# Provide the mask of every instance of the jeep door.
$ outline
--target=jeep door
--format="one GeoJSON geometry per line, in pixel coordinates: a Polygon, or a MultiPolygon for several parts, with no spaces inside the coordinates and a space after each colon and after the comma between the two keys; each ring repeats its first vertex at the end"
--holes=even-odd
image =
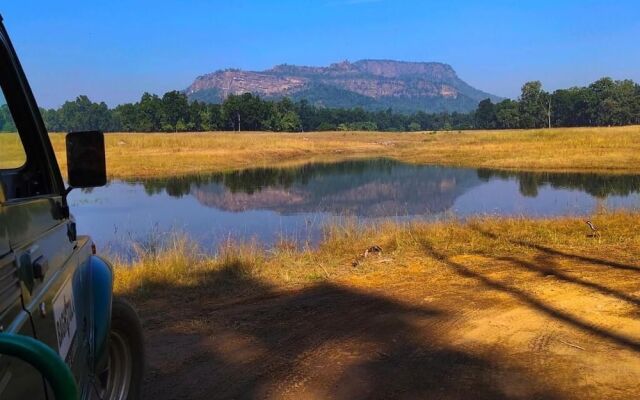
{"type": "MultiPolygon", "coordinates": [[[[14,138],[20,145],[25,157],[22,163],[7,166],[1,173],[2,199],[2,222],[4,249],[9,253],[2,259],[9,271],[17,271],[23,308],[17,315],[22,326],[14,328],[24,330],[23,326],[30,326],[35,337],[52,347],[70,366],[81,388],[88,378],[87,363],[88,347],[87,330],[83,299],[79,294],[85,290],[82,274],[77,270],[79,265],[74,223],[69,217],[64,198],[64,186],[44,124],[19,62],[2,24],[0,24],[0,83],[6,102],[2,109],[4,121],[11,117],[11,125],[3,124],[3,129],[18,131],[14,138]]],[[[7,150],[7,162],[12,162],[13,153],[7,150]]],[[[36,394],[26,398],[38,398],[36,394]]],[[[41,379],[38,385],[43,386],[41,379]]],[[[3,144],[4,149],[10,148],[3,144]]]]}
{"type": "MultiPolygon", "coordinates": [[[[34,336],[29,315],[23,310],[21,300],[21,292],[14,255],[11,251],[9,244],[8,233],[4,211],[4,194],[0,184],[0,328],[2,332],[34,336]]],[[[39,398],[44,395],[44,387],[42,378],[39,373],[29,365],[15,358],[6,356],[0,356],[0,398],[4,400],[39,398]]],[[[8,139],[0,136],[0,143],[8,139]]],[[[0,159],[4,155],[0,148],[0,159]]],[[[0,168],[0,176],[5,171],[0,168]]]]}
{"type": "MultiPolygon", "coordinates": [[[[0,90],[0,136],[0,332],[18,334],[34,337],[34,333],[30,315],[22,308],[22,294],[15,254],[11,248],[9,236],[9,225],[14,223],[12,230],[16,231],[26,228],[29,221],[24,218],[19,218],[16,213],[10,222],[5,208],[8,201],[6,194],[19,170],[26,162],[26,155],[7,106],[3,91],[0,90]]],[[[11,399],[43,398],[45,388],[42,378],[38,372],[29,365],[15,358],[2,355],[0,359],[0,399],[11,399]]]]}

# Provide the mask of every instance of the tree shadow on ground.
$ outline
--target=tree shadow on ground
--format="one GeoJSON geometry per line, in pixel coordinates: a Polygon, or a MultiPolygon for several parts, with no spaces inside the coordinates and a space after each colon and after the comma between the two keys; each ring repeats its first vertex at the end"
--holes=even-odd
{"type": "MultiPolygon", "coordinates": [[[[591,265],[597,268],[610,268],[621,274],[633,273],[640,270],[639,266],[611,261],[582,255],[564,252],[545,246],[520,240],[515,240],[501,237],[494,233],[482,229],[475,225],[471,225],[471,229],[492,240],[504,241],[538,251],[534,263],[516,257],[508,256],[497,257],[483,252],[475,253],[480,255],[502,261],[508,262],[512,265],[546,276],[552,276],[564,282],[575,284],[597,292],[601,294],[611,296],[640,308],[640,298],[591,280],[583,279],[574,275],[563,272],[558,264],[560,260],[577,261],[591,265]]],[[[630,281],[635,279],[629,276],[630,281]]]]}
{"type": "Polygon", "coordinates": [[[484,230],[476,225],[471,224],[470,228],[484,236],[491,239],[504,241],[521,246],[530,248],[546,254],[589,263],[595,265],[622,270],[640,272],[640,266],[628,264],[592,257],[565,252],[546,246],[521,240],[511,239],[499,236],[494,233],[484,230]]]}
{"type": "MultiPolygon", "coordinates": [[[[460,263],[453,261],[445,254],[436,250],[432,244],[423,239],[422,246],[427,255],[439,261],[461,276],[474,279],[483,285],[489,288],[509,295],[530,307],[556,320],[566,323],[587,333],[591,334],[628,349],[636,352],[640,352],[640,343],[637,339],[629,337],[593,324],[579,318],[514,286],[506,284],[494,279],[492,279],[460,263]]],[[[495,234],[487,233],[489,237],[497,238],[495,234]]],[[[574,259],[581,256],[572,255],[574,259]]],[[[520,263],[521,267],[526,264],[520,263]]],[[[528,268],[532,265],[526,265],[528,268]]]]}
{"type": "Polygon", "coordinates": [[[431,398],[446,399],[557,398],[553,391],[523,372],[500,365],[499,358],[487,359],[448,344],[442,326],[451,316],[441,309],[407,304],[378,293],[322,282],[305,289],[283,292],[244,273],[243,265],[230,265],[218,271],[203,274],[196,287],[180,287],[168,284],[152,287],[145,298],[136,300],[145,326],[150,366],[145,386],[145,396],[149,399],[196,399],[321,398],[342,399],[383,398],[416,399],[431,398]],[[224,301],[226,295],[236,300],[224,301]]]}
{"type": "Polygon", "coordinates": [[[492,257],[500,261],[505,261],[522,268],[539,274],[542,276],[552,276],[562,281],[579,285],[598,292],[602,294],[611,296],[636,306],[640,306],[640,299],[620,291],[610,288],[606,286],[570,275],[560,271],[552,256],[542,254],[536,257],[535,262],[530,262],[514,257],[492,257]]]}

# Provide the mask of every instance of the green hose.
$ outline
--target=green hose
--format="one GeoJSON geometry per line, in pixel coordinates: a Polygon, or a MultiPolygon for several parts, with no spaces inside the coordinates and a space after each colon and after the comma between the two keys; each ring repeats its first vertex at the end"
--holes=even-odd
{"type": "Polygon", "coordinates": [[[30,364],[43,374],[53,390],[56,400],[78,400],[78,391],[75,380],[69,368],[56,352],[42,342],[27,336],[11,334],[0,334],[0,353],[18,358],[30,364]]]}

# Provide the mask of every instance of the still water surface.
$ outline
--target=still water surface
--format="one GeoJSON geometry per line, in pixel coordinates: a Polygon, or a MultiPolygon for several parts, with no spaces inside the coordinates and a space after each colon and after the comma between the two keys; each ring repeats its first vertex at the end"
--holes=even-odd
{"type": "Polygon", "coordinates": [[[106,187],[85,191],[72,191],[70,201],[80,233],[90,233],[99,246],[126,255],[132,240],[140,242],[159,241],[170,231],[181,231],[200,242],[205,250],[215,251],[219,243],[230,238],[237,241],[256,240],[269,247],[282,237],[300,243],[315,243],[320,239],[323,223],[346,216],[365,223],[382,219],[411,220],[488,215],[525,216],[590,215],[600,208],[615,209],[635,209],[640,207],[640,176],[556,173],[526,173],[429,166],[410,165],[386,159],[375,159],[327,164],[311,164],[295,168],[263,168],[220,174],[177,178],[110,182],[106,187]]]}

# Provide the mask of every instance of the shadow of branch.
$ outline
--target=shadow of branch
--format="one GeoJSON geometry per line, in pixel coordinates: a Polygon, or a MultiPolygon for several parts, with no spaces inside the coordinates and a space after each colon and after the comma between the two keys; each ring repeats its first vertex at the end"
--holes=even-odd
{"type": "Polygon", "coordinates": [[[565,252],[546,246],[525,241],[512,239],[501,237],[491,232],[484,230],[476,225],[470,224],[470,228],[484,236],[491,239],[504,241],[521,246],[537,250],[546,254],[564,257],[565,258],[577,260],[597,265],[623,270],[636,271],[640,272],[640,266],[629,264],[621,263],[609,260],[574,254],[565,252]]]}
{"type": "Polygon", "coordinates": [[[437,251],[432,244],[425,240],[421,243],[425,252],[431,257],[439,261],[450,268],[458,274],[465,277],[472,278],[489,288],[505,293],[515,298],[552,318],[569,324],[586,332],[594,335],[636,352],[640,352],[640,342],[634,339],[592,324],[584,321],[570,314],[540,300],[515,287],[510,286],[494,280],[472,270],[462,264],[453,261],[446,255],[437,251]]]}

